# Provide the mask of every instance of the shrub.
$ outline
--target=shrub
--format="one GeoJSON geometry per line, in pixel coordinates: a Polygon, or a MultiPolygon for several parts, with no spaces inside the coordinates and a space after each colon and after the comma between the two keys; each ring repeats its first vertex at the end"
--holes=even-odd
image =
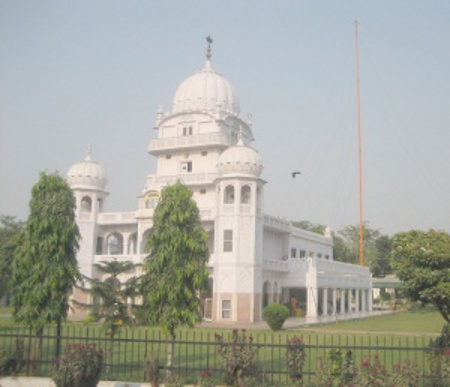
{"type": "Polygon", "coordinates": [[[224,382],[231,385],[248,386],[254,383],[258,384],[262,382],[263,376],[257,361],[258,351],[258,347],[254,345],[252,336],[247,336],[245,330],[242,330],[240,334],[238,330],[232,330],[231,341],[226,341],[222,335],[215,334],[216,343],[219,343],[218,353],[221,357],[221,361],[222,365],[224,382]]]}
{"type": "Polygon", "coordinates": [[[318,386],[354,386],[355,380],[357,373],[353,358],[353,353],[348,350],[345,354],[339,349],[336,349],[328,351],[326,359],[319,358],[317,363],[316,372],[316,381],[318,386]]]}
{"type": "Polygon", "coordinates": [[[431,351],[428,354],[428,360],[431,373],[432,377],[432,382],[435,385],[442,385],[450,379],[450,324],[445,324],[442,329],[441,335],[433,341],[431,341],[430,346],[431,351]]]}
{"type": "Polygon", "coordinates": [[[65,348],[65,352],[54,368],[52,378],[57,387],[95,387],[99,381],[101,376],[103,355],[102,351],[96,349],[95,344],[75,343],[77,344],[68,344],[65,348]]]}
{"type": "Polygon", "coordinates": [[[151,355],[145,359],[144,365],[145,379],[148,383],[149,382],[151,387],[158,387],[159,385],[160,373],[160,365],[159,356],[153,355],[151,355]]]}
{"type": "Polygon", "coordinates": [[[289,316],[289,310],[286,306],[279,304],[274,303],[265,307],[263,311],[263,319],[265,320],[272,330],[276,331],[281,329],[285,321],[289,316]]]}
{"type": "Polygon", "coordinates": [[[288,369],[290,374],[290,378],[293,384],[302,385],[303,377],[303,369],[306,357],[306,353],[304,344],[302,338],[295,336],[288,339],[287,357],[288,369]]]}
{"type": "Polygon", "coordinates": [[[407,360],[400,364],[394,365],[393,370],[391,384],[398,387],[415,387],[420,385],[420,371],[417,363],[413,362],[409,360],[407,360]]]}
{"type": "Polygon", "coordinates": [[[0,376],[15,375],[19,373],[24,364],[24,343],[23,339],[17,338],[14,346],[3,350],[0,354],[0,376]]]}
{"type": "Polygon", "coordinates": [[[388,386],[388,374],[384,366],[376,354],[373,358],[369,355],[366,355],[362,361],[356,377],[356,385],[363,386],[388,386]]]}

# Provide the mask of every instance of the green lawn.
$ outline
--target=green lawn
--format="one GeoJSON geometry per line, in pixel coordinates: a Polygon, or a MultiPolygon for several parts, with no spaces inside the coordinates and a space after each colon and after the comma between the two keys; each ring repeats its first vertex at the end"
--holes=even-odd
{"type": "Polygon", "coordinates": [[[313,326],[308,328],[320,332],[325,332],[330,331],[346,333],[372,333],[391,334],[414,335],[431,335],[440,334],[442,327],[446,322],[438,312],[401,312],[396,314],[380,316],[364,319],[313,326]]]}
{"type": "MultiPolygon", "coordinates": [[[[420,365],[421,371],[426,372],[423,349],[429,345],[430,339],[440,333],[444,321],[438,313],[431,312],[423,313],[405,313],[334,324],[312,326],[278,332],[249,330],[248,334],[253,336],[254,342],[259,348],[259,360],[266,370],[273,370],[277,372],[286,372],[286,340],[294,335],[301,336],[306,346],[307,356],[305,372],[314,375],[317,359],[326,357],[330,349],[350,349],[354,356],[355,362],[360,362],[365,355],[377,355],[389,367],[409,359],[420,365]]],[[[143,374],[143,361],[147,355],[157,353],[164,358],[166,350],[165,337],[159,328],[136,327],[122,329],[114,345],[113,364],[108,378],[141,382],[143,374]]],[[[214,341],[215,333],[229,335],[232,329],[198,328],[193,329],[180,329],[177,334],[176,361],[182,372],[189,376],[191,382],[195,382],[195,377],[204,369],[220,369],[220,360],[214,341]]],[[[70,342],[92,340],[106,352],[110,344],[101,326],[97,324],[69,323],[64,326],[63,337],[63,346],[70,342]]],[[[54,361],[54,325],[46,328],[42,360],[54,361]]],[[[7,334],[0,342],[0,347],[13,345],[14,335],[19,332],[11,324],[1,324],[0,335],[7,334]]],[[[280,382],[287,377],[277,373],[272,380],[280,382]]],[[[51,363],[41,369],[42,374],[48,374],[51,363]]],[[[30,332],[25,328],[21,328],[21,335],[26,335],[30,332]]],[[[25,338],[25,343],[29,348],[32,338],[25,338]]]]}

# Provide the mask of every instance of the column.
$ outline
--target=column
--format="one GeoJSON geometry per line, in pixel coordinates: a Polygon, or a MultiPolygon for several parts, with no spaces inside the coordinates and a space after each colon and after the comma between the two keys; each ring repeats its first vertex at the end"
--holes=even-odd
{"type": "Polygon", "coordinates": [[[337,290],[338,289],[334,288],[332,290],[332,315],[336,315],[337,301],[337,290]]]}
{"type": "Polygon", "coordinates": [[[328,290],[329,289],[325,288],[323,290],[323,300],[322,298],[323,304],[323,315],[326,316],[328,315],[328,290]]]}
{"type": "Polygon", "coordinates": [[[318,295],[318,291],[317,287],[308,287],[307,296],[307,317],[317,317],[318,315],[317,307],[318,295]]]}
{"type": "Polygon", "coordinates": [[[362,289],[362,311],[365,312],[367,311],[367,305],[366,294],[367,290],[366,289],[362,289]]]}
{"type": "Polygon", "coordinates": [[[345,312],[345,305],[346,289],[341,289],[340,294],[341,295],[340,300],[340,314],[344,314],[345,312]]]}
{"type": "Polygon", "coordinates": [[[356,306],[355,311],[358,312],[361,310],[360,307],[359,303],[360,297],[360,289],[356,289],[355,292],[355,298],[356,306]]]}

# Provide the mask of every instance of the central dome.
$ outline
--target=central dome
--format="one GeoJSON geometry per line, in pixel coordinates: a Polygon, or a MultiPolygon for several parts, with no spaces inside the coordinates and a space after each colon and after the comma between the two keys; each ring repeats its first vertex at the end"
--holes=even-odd
{"type": "Polygon", "coordinates": [[[238,116],[240,111],[238,99],[234,88],[231,83],[220,74],[213,70],[209,59],[208,58],[205,68],[189,77],[181,83],[176,92],[174,100],[173,113],[189,112],[196,111],[209,111],[207,112],[221,111],[238,116]]]}

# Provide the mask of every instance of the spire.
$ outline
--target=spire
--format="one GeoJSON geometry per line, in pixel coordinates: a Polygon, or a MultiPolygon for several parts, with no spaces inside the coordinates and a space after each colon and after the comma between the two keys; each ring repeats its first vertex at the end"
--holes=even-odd
{"type": "Polygon", "coordinates": [[[208,42],[206,57],[207,61],[210,61],[212,56],[211,49],[211,45],[213,42],[213,40],[209,34],[206,38],[207,44],[208,42]]]}
{"type": "Polygon", "coordinates": [[[240,125],[239,128],[238,136],[238,140],[237,144],[238,146],[242,146],[247,145],[244,142],[243,136],[242,125],[240,125]]]}
{"type": "Polygon", "coordinates": [[[209,34],[206,38],[206,40],[208,44],[207,49],[206,56],[207,62],[206,60],[205,70],[210,71],[211,71],[212,68],[211,63],[211,59],[212,55],[211,50],[211,45],[213,41],[213,40],[209,34]]]}
{"type": "Polygon", "coordinates": [[[87,155],[85,159],[85,161],[92,161],[92,147],[90,143],[88,146],[87,153],[87,155]]]}

